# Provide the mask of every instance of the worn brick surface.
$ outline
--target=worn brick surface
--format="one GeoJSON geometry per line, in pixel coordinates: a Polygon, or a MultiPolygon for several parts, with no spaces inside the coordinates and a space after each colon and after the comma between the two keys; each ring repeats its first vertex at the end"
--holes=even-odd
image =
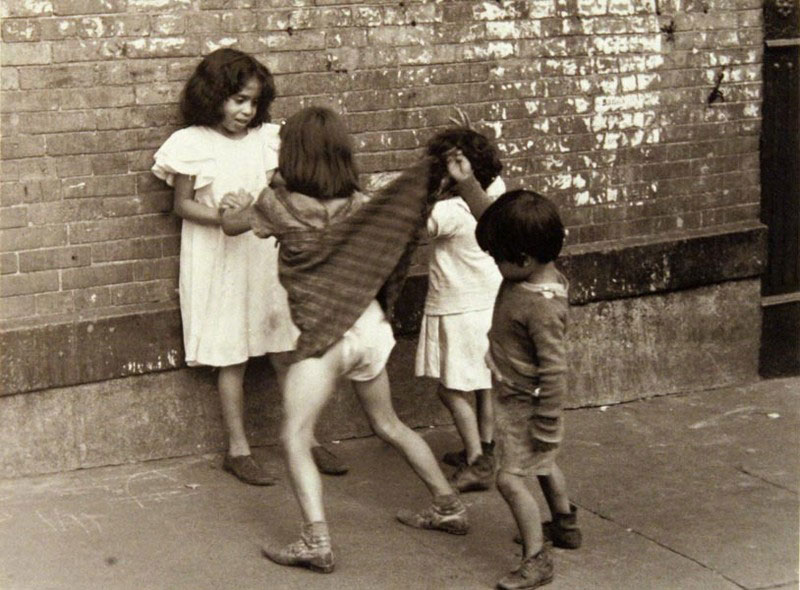
{"type": "MultiPolygon", "coordinates": [[[[171,192],[148,173],[154,151],[180,124],[176,104],[181,88],[202,54],[221,46],[234,46],[253,53],[275,72],[278,95],[272,114],[281,119],[306,104],[326,104],[342,112],[355,137],[359,164],[366,175],[400,169],[413,161],[430,136],[447,123],[456,105],[497,142],[505,167],[503,174],[509,187],[529,186],[555,198],[569,227],[569,245],[577,246],[703,230],[758,219],[762,36],[761,4],[756,0],[717,0],[713,3],[661,1],[658,5],[637,0],[542,0],[503,2],[454,0],[386,2],[243,0],[6,0],[0,4],[2,54],[0,225],[3,318],[21,322],[38,314],[121,313],[132,305],[175,305],[179,223],[170,213],[171,192]],[[717,79],[724,101],[707,102],[717,79]]],[[[416,258],[414,271],[424,271],[425,248],[416,258]]]]}

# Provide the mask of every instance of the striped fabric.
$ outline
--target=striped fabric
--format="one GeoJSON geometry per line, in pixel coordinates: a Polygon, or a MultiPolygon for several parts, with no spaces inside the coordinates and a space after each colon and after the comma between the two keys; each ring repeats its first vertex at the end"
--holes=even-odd
{"type": "MultiPolygon", "coordinates": [[[[301,332],[294,355],[294,361],[322,354],[343,336],[361,315],[372,300],[377,298],[390,318],[410,264],[410,259],[429,212],[428,185],[429,161],[424,159],[373,195],[371,199],[353,213],[322,228],[303,228],[276,234],[280,242],[279,278],[287,293],[293,321],[301,332]]],[[[285,202],[289,194],[284,186],[275,186],[277,201],[285,202]]]]}

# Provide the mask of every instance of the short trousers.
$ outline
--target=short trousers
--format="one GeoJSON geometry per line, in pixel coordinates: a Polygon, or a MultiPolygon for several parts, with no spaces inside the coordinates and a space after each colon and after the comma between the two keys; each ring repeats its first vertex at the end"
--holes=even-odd
{"type": "Polygon", "coordinates": [[[530,423],[536,407],[531,403],[531,397],[527,394],[509,395],[494,395],[496,452],[500,471],[522,476],[549,475],[553,468],[559,449],[559,444],[536,440],[532,435],[530,423]]]}
{"type": "Polygon", "coordinates": [[[342,376],[353,381],[369,381],[378,376],[385,367],[395,343],[392,328],[378,302],[373,300],[355,323],[342,337],[342,376]]]}
{"type": "Polygon", "coordinates": [[[491,373],[485,362],[485,357],[489,349],[488,332],[491,325],[492,309],[442,315],[424,315],[418,341],[415,364],[415,375],[436,378],[447,388],[460,391],[472,391],[491,388],[491,373]]]}

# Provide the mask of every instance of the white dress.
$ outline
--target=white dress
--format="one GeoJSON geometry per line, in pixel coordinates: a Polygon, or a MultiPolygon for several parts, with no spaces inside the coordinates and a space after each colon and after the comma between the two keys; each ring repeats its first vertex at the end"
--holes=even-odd
{"type": "MultiPolygon", "coordinates": [[[[260,239],[249,231],[238,236],[226,236],[220,226],[202,225],[183,219],[181,236],[179,290],[186,360],[187,365],[227,366],[244,362],[250,357],[293,349],[299,332],[291,320],[285,291],[277,279],[277,248],[274,239],[260,239]]],[[[279,125],[265,124],[248,131],[246,136],[234,140],[206,127],[190,127],[174,132],[155,154],[154,174],[173,187],[175,174],[194,176],[194,200],[217,209],[225,193],[245,190],[255,199],[267,184],[278,164],[279,125]]]]}
{"type": "MultiPolygon", "coordinates": [[[[491,323],[494,302],[502,278],[492,258],[481,250],[475,238],[476,221],[465,201],[458,197],[438,201],[432,209],[427,225],[427,232],[434,245],[429,261],[428,290],[415,361],[415,375],[437,378],[444,387],[460,391],[471,391],[491,388],[491,373],[484,360],[489,348],[488,333],[491,323]]],[[[487,189],[487,195],[494,198],[505,192],[505,183],[498,177],[487,189]]]]}

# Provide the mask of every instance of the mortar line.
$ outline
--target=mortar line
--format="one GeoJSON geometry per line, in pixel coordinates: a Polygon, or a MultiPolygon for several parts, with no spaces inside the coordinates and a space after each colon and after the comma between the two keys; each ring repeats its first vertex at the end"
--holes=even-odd
{"type": "Polygon", "coordinates": [[[611,518],[582,506],[578,505],[581,509],[591,513],[600,518],[623,528],[627,531],[637,535],[667,550],[696,564],[702,568],[724,579],[742,590],[748,590],[747,587],[737,582],[733,579],[691,556],[683,553],[635,529],[627,527],[611,518]]]}

